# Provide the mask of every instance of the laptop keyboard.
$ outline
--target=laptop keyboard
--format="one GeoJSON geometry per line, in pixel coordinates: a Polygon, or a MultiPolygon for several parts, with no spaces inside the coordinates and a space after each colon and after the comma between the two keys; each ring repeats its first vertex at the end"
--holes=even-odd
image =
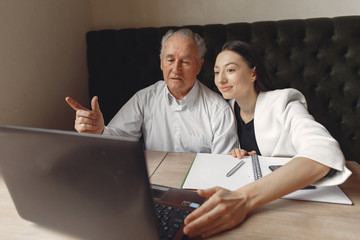
{"type": "Polygon", "coordinates": [[[158,220],[158,227],[160,235],[160,239],[162,240],[173,239],[173,238],[178,230],[182,225],[186,216],[191,212],[183,209],[182,209],[160,204],[159,203],[155,203],[155,209],[158,220]]]}

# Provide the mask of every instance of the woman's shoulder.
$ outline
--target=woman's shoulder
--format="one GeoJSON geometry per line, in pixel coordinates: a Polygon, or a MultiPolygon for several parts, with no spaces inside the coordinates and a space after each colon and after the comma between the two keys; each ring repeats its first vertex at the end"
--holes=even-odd
{"type": "Polygon", "coordinates": [[[291,88],[282,89],[274,90],[266,92],[261,92],[258,97],[256,104],[256,111],[264,113],[265,112],[274,112],[278,113],[288,111],[291,109],[302,109],[301,111],[307,111],[307,103],[305,98],[303,94],[299,91],[295,89],[291,88]]]}
{"type": "Polygon", "coordinates": [[[306,100],[304,96],[299,90],[292,88],[287,88],[283,89],[279,89],[265,92],[261,92],[259,95],[258,100],[262,102],[273,103],[277,102],[286,104],[288,103],[297,101],[302,103],[306,105],[306,100]]]}
{"type": "Polygon", "coordinates": [[[264,92],[260,92],[259,96],[260,95],[263,95],[267,97],[277,97],[294,98],[299,98],[304,97],[302,93],[298,90],[293,88],[285,88],[283,89],[278,89],[264,92]]]}

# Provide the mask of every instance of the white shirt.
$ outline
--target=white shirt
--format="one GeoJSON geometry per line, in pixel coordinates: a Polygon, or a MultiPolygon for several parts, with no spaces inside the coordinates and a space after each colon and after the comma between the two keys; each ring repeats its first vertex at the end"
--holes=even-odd
{"type": "Polygon", "coordinates": [[[120,110],[104,129],[104,134],[138,138],[143,137],[146,149],[153,150],[175,152],[196,152],[226,154],[233,149],[238,146],[238,140],[235,121],[231,108],[222,97],[208,88],[197,80],[188,94],[183,98],[179,104],[169,91],[164,81],[160,81],[148,87],[137,92],[120,110]]]}
{"type": "MultiPolygon", "coordinates": [[[[336,185],[340,184],[348,178],[351,173],[345,166],[345,159],[337,141],[329,133],[324,126],[314,120],[307,110],[307,104],[304,95],[295,89],[284,89],[265,92],[260,92],[256,102],[254,118],[254,125],[255,137],[260,151],[263,156],[286,157],[305,157],[337,170],[337,173],[331,177],[320,180],[316,185],[336,185]]],[[[234,98],[228,102],[234,108],[234,98]]]]}

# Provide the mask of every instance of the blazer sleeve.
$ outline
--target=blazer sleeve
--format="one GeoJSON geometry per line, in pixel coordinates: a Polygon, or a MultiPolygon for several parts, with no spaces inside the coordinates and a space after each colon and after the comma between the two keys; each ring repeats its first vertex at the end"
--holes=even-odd
{"type": "Polygon", "coordinates": [[[338,185],[345,181],[352,173],[346,168],[344,156],[337,141],[333,138],[324,126],[314,120],[314,118],[308,113],[305,97],[298,91],[294,89],[285,89],[270,92],[259,98],[256,106],[262,112],[255,112],[255,118],[258,117],[263,120],[255,121],[255,133],[258,140],[259,149],[263,154],[263,151],[271,156],[305,157],[337,170],[336,174],[330,177],[322,179],[315,184],[320,185],[338,185]]]}

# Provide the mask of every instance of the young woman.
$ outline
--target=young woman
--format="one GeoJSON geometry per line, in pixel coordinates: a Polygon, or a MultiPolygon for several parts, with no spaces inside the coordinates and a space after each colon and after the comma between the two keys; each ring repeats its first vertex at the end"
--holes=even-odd
{"type": "Polygon", "coordinates": [[[243,221],[249,212],[258,207],[310,184],[324,185],[339,184],[345,181],[351,173],[345,166],[345,160],[337,142],[322,125],[316,122],[308,112],[305,98],[299,91],[292,89],[273,90],[262,63],[256,54],[251,45],[240,41],[233,41],[225,44],[221,52],[217,57],[214,69],[215,75],[215,83],[225,99],[230,99],[229,104],[233,107],[236,118],[241,149],[235,149],[230,154],[239,158],[246,154],[256,153],[265,156],[280,156],[293,158],[290,162],[272,173],[254,182],[234,191],[230,191],[219,187],[197,191],[201,196],[210,197],[208,201],[188,216],[185,221],[184,233],[192,237],[198,235],[207,237],[235,226],[243,221]]]}

